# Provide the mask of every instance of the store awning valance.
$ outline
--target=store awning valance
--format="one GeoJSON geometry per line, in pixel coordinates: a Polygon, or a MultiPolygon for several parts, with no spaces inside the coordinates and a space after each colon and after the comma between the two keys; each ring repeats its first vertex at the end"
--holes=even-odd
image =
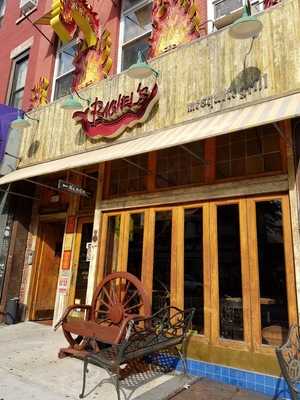
{"type": "Polygon", "coordinates": [[[2,161],[5,153],[5,150],[9,134],[11,122],[17,118],[19,111],[19,110],[13,107],[8,106],[4,104],[0,104],[0,162],[2,161]]]}
{"type": "Polygon", "coordinates": [[[195,141],[271,123],[300,116],[300,93],[295,94],[242,108],[236,109],[230,111],[217,113],[211,116],[192,121],[187,123],[151,133],[151,134],[116,143],[112,143],[98,149],[26,167],[17,170],[1,178],[0,179],[0,185],[20,180],[57,172],[86,166],[106,161],[123,158],[147,152],[184,144],[195,141]]]}

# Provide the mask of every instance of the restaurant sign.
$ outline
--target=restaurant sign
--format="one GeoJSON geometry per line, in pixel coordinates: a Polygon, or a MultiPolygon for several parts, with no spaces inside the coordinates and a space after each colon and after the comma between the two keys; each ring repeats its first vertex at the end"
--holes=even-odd
{"type": "Polygon", "coordinates": [[[255,73],[249,68],[250,72],[246,76],[247,80],[242,74],[242,78],[237,79],[237,82],[233,82],[233,83],[229,88],[222,91],[202,98],[197,101],[188,104],[187,110],[189,113],[198,110],[203,109],[207,109],[212,110],[216,107],[221,104],[227,104],[235,99],[239,100],[243,100],[254,94],[256,92],[260,92],[264,90],[268,89],[268,77],[266,73],[262,75],[255,73]]]}
{"type": "Polygon", "coordinates": [[[94,102],[84,111],[78,111],[73,114],[73,119],[82,125],[83,130],[85,131],[86,135],[92,138],[103,137],[110,138],[114,138],[123,133],[126,128],[135,126],[136,124],[145,122],[154,106],[157,102],[159,98],[158,87],[156,82],[151,89],[139,83],[136,93],[132,92],[128,95],[123,95],[119,94],[118,98],[104,102],[96,97],[94,102]]]}

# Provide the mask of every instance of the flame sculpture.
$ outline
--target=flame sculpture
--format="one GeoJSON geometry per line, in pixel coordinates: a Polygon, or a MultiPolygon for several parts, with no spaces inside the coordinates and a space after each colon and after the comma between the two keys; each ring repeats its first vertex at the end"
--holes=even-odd
{"type": "Polygon", "coordinates": [[[40,106],[46,105],[48,102],[48,98],[47,100],[49,85],[49,80],[45,77],[41,77],[31,90],[31,92],[32,92],[30,101],[31,105],[30,109],[36,108],[40,106]]]}
{"type": "Polygon", "coordinates": [[[34,23],[37,24],[50,25],[63,43],[67,43],[72,40],[79,29],[81,38],[77,53],[73,62],[75,69],[74,78],[72,84],[73,89],[77,90],[86,86],[107,76],[111,70],[112,64],[112,60],[110,56],[111,48],[111,42],[110,33],[100,26],[98,15],[89,4],[87,0],[52,0],[52,6],[51,10],[34,23]]]}
{"type": "Polygon", "coordinates": [[[201,19],[196,5],[193,0],[154,0],[152,12],[153,16],[152,19],[153,30],[150,39],[150,47],[149,54],[150,58],[156,57],[160,54],[176,47],[181,44],[187,43],[200,36],[201,28],[201,19]]]}
{"type": "Polygon", "coordinates": [[[77,90],[81,89],[96,81],[107,77],[112,67],[112,59],[110,56],[112,42],[110,33],[105,29],[100,38],[97,39],[96,45],[91,48],[84,48],[84,43],[79,49],[73,62],[75,69],[74,78],[72,84],[73,88],[77,90]]]}

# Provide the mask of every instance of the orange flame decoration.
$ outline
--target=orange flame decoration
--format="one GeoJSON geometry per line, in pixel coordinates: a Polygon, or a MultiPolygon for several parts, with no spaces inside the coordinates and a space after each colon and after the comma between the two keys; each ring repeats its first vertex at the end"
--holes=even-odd
{"type": "MultiPolygon", "coordinates": [[[[73,62],[75,69],[72,85],[73,89],[79,90],[97,81],[107,77],[112,67],[112,58],[110,57],[112,40],[111,40],[110,34],[105,28],[100,37],[101,30],[98,15],[87,2],[87,0],[65,0],[62,2],[63,6],[61,14],[61,18],[67,28],[69,26],[71,30],[77,28],[74,19],[73,19],[75,11],[87,20],[89,27],[92,28],[96,38],[93,45],[88,44],[85,40],[81,40],[78,50],[73,62]]],[[[81,28],[84,29],[85,23],[82,23],[81,28]]]]}
{"type": "Polygon", "coordinates": [[[193,0],[153,0],[152,19],[153,29],[150,41],[149,57],[151,58],[155,57],[164,52],[176,47],[181,44],[187,43],[200,36],[201,28],[201,19],[196,5],[193,0]]]}
{"type": "Polygon", "coordinates": [[[77,11],[80,15],[84,16],[95,33],[97,33],[99,29],[100,25],[97,13],[93,11],[92,6],[88,4],[87,0],[63,0],[61,3],[61,11],[60,16],[63,23],[66,24],[66,28],[70,28],[74,35],[76,28],[76,23],[73,16],[73,11],[77,11]]]}
{"type": "Polygon", "coordinates": [[[112,42],[110,33],[105,29],[100,38],[97,39],[97,44],[93,48],[85,49],[80,48],[77,53],[73,63],[75,67],[75,71],[74,78],[72,84],[73,89],[79,90],[85,87],[94,82],[107,77],[112,67],[112,58],[110,57],[111,47],[112,42]]]}
{"type": "Polygon", "coordinates": [[[40,106],[46,105],[48,102],[48,98],[47,100],[49,85],[49,80],[45,77],[41,77],[38,83],[31,89],[31,93],[32,92],[30,101],[31,103],[31,109],[36,108],[40,106]]]}

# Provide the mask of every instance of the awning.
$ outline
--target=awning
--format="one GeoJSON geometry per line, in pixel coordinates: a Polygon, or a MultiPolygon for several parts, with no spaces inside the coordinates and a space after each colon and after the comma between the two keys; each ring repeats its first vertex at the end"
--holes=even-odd
{"type": "Polygon", "coordinates": [[[3,159],[4,155],[8,138],[10,129],[10,126],[11,122],[17,118],[19,111],[18,109],[2,104],[0,104],[0,163],[3,159]]]}
{"type": "Polygon", "coordinates": [[[153,132],[150,134],[117,143],[112,143],[97,149],[51,161],[46,162],[22,168],[0,178],[0,185],[12,182],[33,177],[86,166],[106,161],[123,158],[147,152],[185,144],[191,142],[229,133],[296,117],[300,115],[300,93],[291,95],[242,108],[216,113],[213,116],[205,117],[195,120],[163,130],[153,132]]]}

